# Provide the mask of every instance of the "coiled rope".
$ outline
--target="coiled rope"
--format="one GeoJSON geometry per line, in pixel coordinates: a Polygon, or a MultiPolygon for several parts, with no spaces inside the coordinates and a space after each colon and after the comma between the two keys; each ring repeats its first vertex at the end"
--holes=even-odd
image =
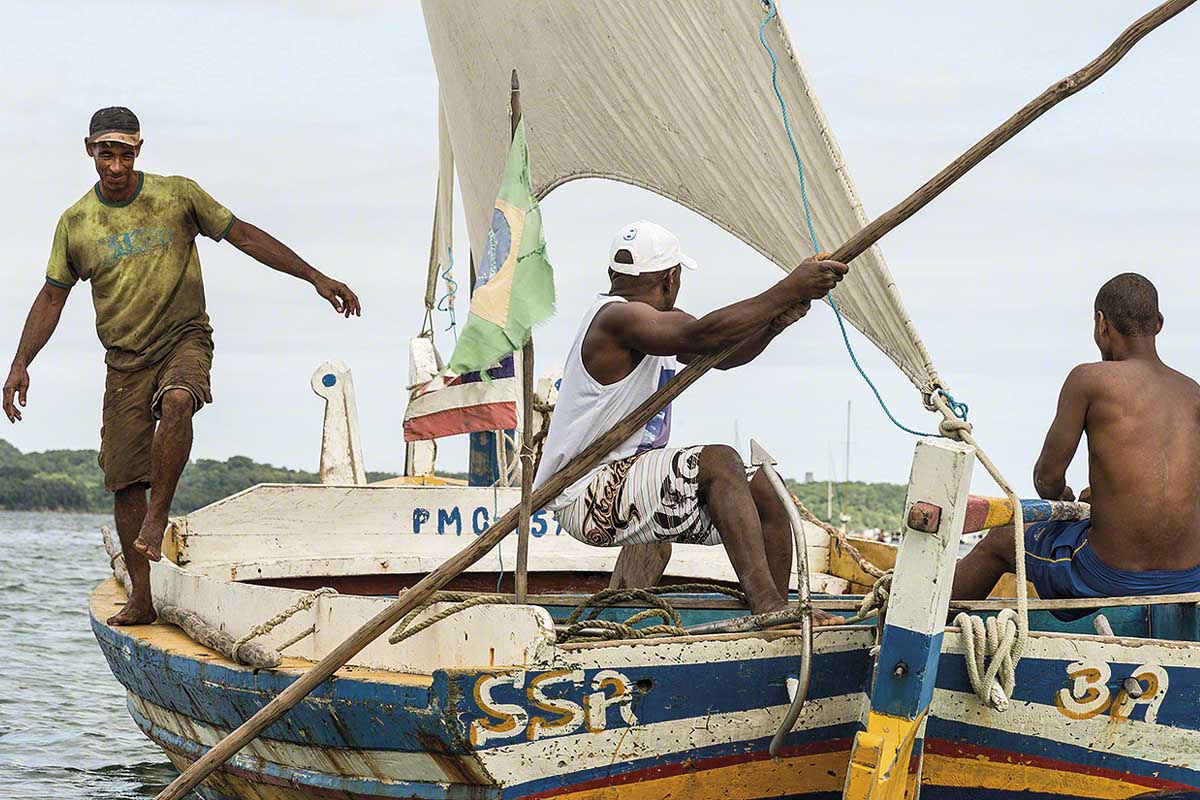
{"type": "MultiPolygon", "coordinates": [[[[1011,693],[1011,682],[1006,689],[1002,683],[1006,676],[1013,675],[1028,638],[1028,600],[1025,580],[1024,525],[1020,500],[1007,481],[971,435],[971,426],[967,421],[968,407],[940,388],[928,397],[931,404],[943,413],[938,435],[975,446],[977,457],[1013,504],[1017,582],[1017,609],[1015,614],[1001,615],[995,618],[995,636],[988,635],[973,640],[964,626],[964,642],[971,638],[970,648],[975,660],[974,671],[969,671],[973,688],[982,701],[998,709],[1008,703],[1000,703],[995,690],[997,674],[1001,677],[1000,690],[1011,693]]],[[[777,15],[775,0],[763,0],[768,10],[759,28],[759,39],[772,64],[771,83],[779,105],[783,124],[796,164],[805,219],[814,252],[820,250],[807,197],[803,162],[791,128],[787,107],[778,84],[778,61],[765,36],[766,27],[777,15]]],[[[847,352],[860,375],[871,389],[888,418],[900,429],[912,435],[930,436],[902,424],[889,409],[875,385],[859,362],[852,348],[842,316],[831,291],[827,298],[837,320],[847,352]]],[[[991,619],[986,626],[979,618],[971,618],[970,631],[993,624],[991,619]]]]}

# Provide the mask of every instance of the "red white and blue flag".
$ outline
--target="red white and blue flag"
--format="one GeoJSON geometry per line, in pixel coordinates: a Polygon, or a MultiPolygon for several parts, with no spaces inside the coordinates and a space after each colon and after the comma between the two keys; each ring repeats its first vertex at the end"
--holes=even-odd
{"type": "Polygon", "coordinates": [[[414,389],[404,417],[404,437],[407,442],[433,439],[473,432],[513,429],[517,427],[520,384],[516,377],[514,355],[509,353],[494,367],[483,372],[478,371],[456,375],[447,369],[427,383],[414,389]]]}

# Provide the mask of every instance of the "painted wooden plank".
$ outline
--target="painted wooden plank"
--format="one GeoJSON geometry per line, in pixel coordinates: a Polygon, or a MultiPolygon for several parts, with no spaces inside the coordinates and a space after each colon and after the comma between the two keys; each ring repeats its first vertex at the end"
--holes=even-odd
{"type": "MultiPolygon", "coordinates": [[[[375,486],[351,487],[263,484],[176,520],[178,561],[189,568],[240,580],[302,576],[308,574],[414,574],[428,572],[460,550],[467,540],[482,533],[498,513],[503,513],[520,499],[517,490],[444,486],[375,486]],[[348,557],[356,563],[336,563],[348,557]]],[[[548,511],[535,513],[530,544],[530,570],[611,572],[619,550],[589,546],[562,532],[548,511]]],[[[737,578],[722,547],[675,546],[666,576],[736,583],[737,578]]],[[[808,525],[810,563],[815,573],[822,573],[829,560],[826,533],[808,525]]],[[[514,550],[512,546],[498,548],[470,569],[474,572],[496,572],[513,567],[514,550]]],[[[845,592],[846,585],[841,579],[819,575],[813,582],[813,591],[830,594],[845,592]]]]}
{"type": "Polygon", "coordinates": [[[897,558],[871,693],[870,710],[864,730],[856,733],[844,791],[845,797],[857,799],[900,800],[908,790],[908,766],[914,762],[919,777],[921,745],[941,659],[942,638],[976,450],[962,443],[925,437],[917,442],[906,499],[904,520],[911,519],[909,511],[919,504],[935,509],[940,521],[934,528],[919,530],[906,525],[897,558]]]}
{"type": "MultiPolygon", "coordinates": [[[[390,645],[385,637],[374,642],[350,663],[362,666],[406,672],[432,672],[435,668],[454,665],[528,664],[535,649],[554,640],[553,621],[542,607],[502,605],[468,609],[414,636],[399,645],[390,645]]],[[[193,611],[212,624],[238,638],[248,634],[252,628],[293,605],[306,591],[236,583],[191,573],[165,560],[151,565],[152,588],[158,599],[193,611]]],[[[311,609],[299,612],[260,640],[272,648],[315,625],[316,632],[287,649],[289,654],[312,659],[320,658],[347,634],[391,602],[390,597],[321,596],[311,609]]],[[[438,604],[425,613],[431,615],[446,606],[438,604]]]]}

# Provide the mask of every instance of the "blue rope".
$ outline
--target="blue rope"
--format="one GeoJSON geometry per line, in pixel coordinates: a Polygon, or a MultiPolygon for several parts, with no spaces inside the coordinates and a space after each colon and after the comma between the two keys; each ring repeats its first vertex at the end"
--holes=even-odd
{"type": "MultiPolygon", "coordinates": [[[[787,106],[778,85],[778,61],[772,49],[765,39],[766,26],[777,16],[774,0],[762,0],[768,11],[760,26],[759,33],[760,42],[770,58],[772,64],[771,83],[780,108],[784,129],[795,159],[806,223],[814,251],[821,252],[812,219],[810,206],[807,196],[803,162],[791,128],[787,106]]],[[[906,433],[917,436],[941,436],[914,430],[901,423],[890,410],[879,391],[858,360],[851,345],[843,318],[831,291],[827,297],[840,329],[845,346],[854,366],[872,391],[880,406],[894,425],[906,433]]],[[[938,393],[944,397],[956,417],[965,421],[968,409],[967,405],[958,401],[939,388],[938,393]]]]}
{"type": "Polygon", "coordinates": [[[447,286],[447,292],[438,301],[436,305],[437,310],[449,314],[449,325],[444,331],[453,331],[455,343],[457,343],[456,316],[454,302],[458,286],[452,275],[453,265],[453,257],[452,250],[448,248],[448,265],[441,275],[447,286]]]}

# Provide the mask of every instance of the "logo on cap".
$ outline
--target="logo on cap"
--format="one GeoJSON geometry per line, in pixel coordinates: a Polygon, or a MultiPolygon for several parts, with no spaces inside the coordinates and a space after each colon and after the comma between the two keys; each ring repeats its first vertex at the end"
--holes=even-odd
{"type": "Polygon", "coordinates": [[[636,227],[629,227],[625,232],[622,237],[626,241],[631,241],[635,239],[638,232],[636,227]]]}

